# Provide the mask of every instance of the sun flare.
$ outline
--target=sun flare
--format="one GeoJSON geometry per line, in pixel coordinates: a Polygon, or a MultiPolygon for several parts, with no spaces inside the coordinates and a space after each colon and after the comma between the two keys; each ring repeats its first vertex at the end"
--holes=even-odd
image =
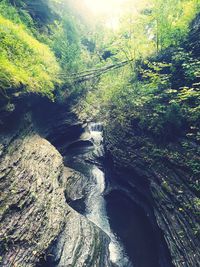
{"type": "Polygon", "coordinates": [[[110,13],[112,15],[113,12],[116,13],[120,12],[121,10],[122,5],[126,3],[124,2],[127,2],[127,0],[84,0],[84,1],[87,6],[93,13],[98,14],[106,14],[110,13]]]}
{"type": "Polygon", "coordinates": [[[84,0],[85,5],[91,13],[97,17],[104,17],[105,21],[105,25],[111,28],[117,28],[119,21],[121,14],[122,16],[124,5],[129,1],[127,0],[84,0]]]}

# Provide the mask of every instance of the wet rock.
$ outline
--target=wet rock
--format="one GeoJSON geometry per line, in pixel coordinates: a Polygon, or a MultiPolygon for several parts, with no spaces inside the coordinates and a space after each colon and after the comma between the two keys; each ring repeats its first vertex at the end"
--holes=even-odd
{"type": "MultiPolygon", "coordinates": [[[[194,172],[192,168],[189,164],[192,160],[198,161],[199,157],[198,147],[188,142],[188,146],[192,145],[190,150],[181,146],[181,142],[177,144],[166,145],[165,148],[157,146],[149,137],[140,135],[135,133],[134,129],[122,129],[114,125],[107,127],[106,134],[106,142],[107,154],[114,171],[123,173],[116,182],[131,200],[137,203],[137,199],[143,199],[143,203],[148,203],[153,209],[157,224],[161,230],[171,255],[171,260],[175,267],[198,267],[200,260],[200,252],[199,248],[200,240],[200,234],[199,214],[200,210],[198,184],[199,179],[198,174],[194,172]]],[[[144,205],[143,210],[147,210],[144,205]]]]}
{"type": "MultiPolygon", "coordinates": [[[[52,137],[56,130],[52,125],[52,119],[47,124],[45,129],[45,122],[41,120],[41,124],[33,122],[30,114],[23,117],[19,128],[14,127],[5,133],[0,135],[0,188],[1,192],[0,199],[0,266],[5,267],[18,266],[22,267],[43,266],[80,266],[103,267],[110,266],[108,247],[109,240],[108,236],[95,225],[70,207],[66,202],[72,202],[84,198],[85,192],[87,186],[87,179],[71,169],[65,167],[62,156],[51,143],[41,136],[41,133],[47,136],[48,130],[52,137]],[[49,262],[49,254],[53,256],[49,262]]],[[[61,119],[60,121],[64,124],[58,129],[57,135],[54,140],[56,141],[59,135],[59,129],[64,130],[74,128],[68,121],[66,125],[61,119]]],[[[71,143],[73,131],[69,130],[66,136],[66,142],[71,143]]],[[[81,127],[77,125],[76,132],[82,133],[81,127]]]]}
{"type": "Polygon", "coordinates": [[[67,223],[65,228],[59,238],[50,254],[54,255],[53,259],[49,259],[49,262],[55,266],[59,267],[66,266],[70,266],[83,267],[83,266],[90,267],[88,266],[97,267],[107,267],[112,265],[109,261],[109,257],[107,248],[109,243],[109,238],[97,227],[93,223],[89,222],[86,218],[77,213],[73,211],[67,218],[67,223]]]}
{"type": "Polygon", "coordinates": [[[65,188],[65,195],[68,200],[68,202],[73,201],[80,199],[84,199],[89,189],[89,182],[87,177],[79,172],[76,171],[72,169],[65,167],[65,175],[63,183],[63,187],[65,188]]]}
{"type": "Polygon", "coordinates": [[[1,190],[0,207],[0,246],[1,262],[2,266],[33,266],[42,254],[50,245],[63,228],[66,209],[64,196],[62,188],[58,181],[63,174],[63,167],[62,158],[53,146],[47,141],[34,132],[31,126],[25,129],[20,129],[12,134],[0,138],[1,148],[0,152],[1,156],[0,161],[0,186],[1,190]]]}
{"type": "Polygon", "coordinates": [[[199,201],[195,194],[184,181],[182,177],[190,179],[187,173],[176,169],[160,165],[158,169],[154,170],[154,178],[151,183],[151,191],[155,201],[155,207],[154,207],[157,220],[160,227],[163,231],[169,248],[171,252],[173,262],[175,266],[192,266],[197,267],[200,261],[200,254],[199,243],[200,245],[199,232],[200,228],[199,221],[199,215],[200,207],[194,204],[199,201]]]}

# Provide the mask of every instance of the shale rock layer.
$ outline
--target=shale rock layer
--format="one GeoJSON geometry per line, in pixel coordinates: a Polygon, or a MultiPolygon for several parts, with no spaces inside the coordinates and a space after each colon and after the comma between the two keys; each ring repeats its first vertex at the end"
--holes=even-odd
{"type": "MultiPolygon", "coordinates": [[[[199,153],[197,149],[185,150],[178,144],[169,144],[164,147],[160,146],[147,137],[136,134],[136,129],[123,129],[114,124],[106,129],[106,142],[107,152],[112,163],[114,172],[125,174],[118,179],[117,183],[121,185],[120,190],[128,192],[126,193],[132,200],[136,194],[147,200],[144,202],[147,203],[152,207],[157,223],[162,231],[171,255],[174,266],[179,267],[198,267],[200,260],[200,252],[199,248],[200,240],[200,230],[199,215],[200,209],[199,194],[197,189],[199,178],[187,165],[191,158],[199,158],[199,153]]],[[[191,143],[191,147],[195,146],[191,143]]],[[[133,201],[137,201],[136,197],[133,201]]]]}
{"type": "Polygon", "coordinates": [[[0,266],[7,267],[51,266],[46,261],[49,257],[49,253],[55,253],[51,259],[53,266],[81,266],[102,267],[109,266],[108,244],[110,239],[96,226],[74,210],[65,202],[72,198],[76,199],[80,197],[77,193],[80,185],[74,177],[79,177],[78,173],[65,167],[63,162],[63,158],[53,145],[35,131],[37,127],[33,126],[32,119],[30,117],[22,120],[22,124],[19,128],[0,135],[0,188],[1,192],[0,199],[0,266]],[[69,194],[68,185],[74,190],[73,197],[69,194]]]}
{"type": "Polygon", "coordinates": [[[0,217],[1,223],[1,253],[3,266],[32,266],[60,232],[64,224],[65,212],[65,201],[62,189],[59,184],[59,180],[61,180],[63,168],[62,162],[62,158],[53,146],[47,141],[34,132],[30,126],[25,130],[20,130],[9,136],[1,136],[1,151],[0,170],[1,178],[0,182],[1,192],[1,213],[0,217]]]}

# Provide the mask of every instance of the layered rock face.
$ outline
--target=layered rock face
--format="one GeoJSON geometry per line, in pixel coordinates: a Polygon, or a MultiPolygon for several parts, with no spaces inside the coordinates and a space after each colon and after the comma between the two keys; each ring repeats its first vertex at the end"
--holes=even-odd
{"type": "Polygon", "coordinates": [[[198,267],[200,260],[200,251],[199,246],[200,242],[199,233],[200,228],[199,221],[199,211],[200,213],[199,199],[187,183],[191,178],[189,174],[181,170],[179,166],[167,166],[164,164],[159,164],[161,165],[154,169],[151,177],[150,175],[151,183],[151,191],[154,199],[155,207],[155,212],[158,223],[160,227],[163,231],[168,245],[170,249],[173,261],[175,266],[191,266],[198,267]]]}
{"type": "Polygon", "coordinates": [[[41,266],[45,266],[48,253],[56,248],[56,253],[51,261],[56,266],[110,266],[108,262],[108,246],[109,240],[107,236],[97,227],[75,211],[66,203],[66,199],[70,199],[71,195],[68,196],[68,184],[74,189],[73,198],[75,199],[80,197],[76,188],[77,180],[69,177],[79,177],[79,175],[72,170],[67,169],[64,165],[62,157],[55,147],[37,132],[38,126],[33,126],[32,119],[30,117],[22,120],[21,126],[0,134],[0,188],[1,192],[0,201],[0,266],[18,266],[22,267],[35,266],[38,262],[42,262],[41,266]]]}
{"type": "MultiPolygon", "coordinates": [[[[112,123],[107,126],[106,133],[106,148],[113,165],[113,172],[119,190],[125,193],[132,202],[142,199],[139,204],[143,207],[152,224],[154,224],[152,218],[155,218],[157,223],[161,229],[170,252],[173,264],[177,267],[198,267],[200,262],[200,192],[199,188],[200,174],[200,159],[199,138],[194,139],[190,138],[190,134],[174,134],[174,140],[170,140],[160,141],[147,130],[142,129],[137,121],[131,120],[123,126],[117,122],[112,113],[110,120],[112,123]],[[151,215],[148,205],[152,207],[153,213],[151,215]]],[[[197,60],[199,59],[200,45],[199,33],[200,31],[200,15],[194,21],[187,39],[183,44],[184,50],[197,60]]],[[[181,72],[175,74],[173,78],[174,82],[173,86],[186,78],[181,72]]],[[[198,88],[199,84],[199,77],[196,77],[195,83],[191,85],[191,81],[187,80],[188,86],[198,88]]],[[[161,57],[166,59],[169,55],[167,51],[163,51],[161,57]]],[[[196,122],[196,128],[199,129],[199,119],[196,122]]],[[[150,112],[150,118],[155,115],[150,112]]],[[[165,131],[168,131],[167,126],[165,131]]]]}
{"type": "Polygon", "coordinates": [[[110,125],[106,131],[106,142],[107,152],[110,156],[109,157],[112,161],[115,178],[119,190],[127,195],[131,201],[136,201],[139,199],[144,199],[138,204],[142,205],[147,215],[150,218],[154,217],[163,234],[170,252],[174,266],[181,267],[195,267],[199,266],[200,258],[200,252],[199,248],[200,240],[199,232],[200,228],[199,221],[199,214],[200,210],[198,190],[197,190],[199,178],[186,164],[191,158],[198,157],[198,151],[197,147],[190,150],[184,149],[177,144],[165,146],[165,148],[159,147],[148,138],[139,134],[132,129],[123,129],[116,125],[110,125]],[[153,215],[149,213],[148,205],[153,208],[153,215]]]}
{"type": "MultiPolygon", "coordinates": [[[[67,212],[66,223],[61,233],[56,241],[53,246],[49,247],[47,255],[47,260],[40,263],[39,266],[43,267],[46,266],[58,266],[56,267],[70,266],[83,267],[81,266],[94,267],[111,267],[112,265],[109,259],[109,255],[108,248],[110,240],[106,234],[99,228],[94,224],[66,204],[67,208],[67,212]]],[[[68,203],[73,206],[72,202],[75,203],[79,201],[83,202],[85,195],[85,188],[86,184],[82,182],[83,180],[87,181],[86,177],[85,177],[80,173],[71,169],[64,167],[63,187],[65,190],[65,196],[68,203]]]]}
{"type": "MultiPolygon", "coordinates": [[[[97,227],[83,216],[71,209],[70,215],[68,215],[67,220],[66,226],[64,230],[58,239],[54,247],[50,251],[50,255],[55,255],[48,260],[49,264],[60,267],[67,266],[73,266],[80,267],[85,266],[90,267],[110,267],[109,255],[108,251],[109,239],[104,232],[97,227]]],[[[76,180],[73,181],[76,183],[76,180]]]]}
{"type": "Polygon", "coordinates": [[[1,136],[1,156],[0,167],[1,179],[0,183],[1,189],[1,248],[2,266],[32,266],[38,259],[60,232],[64,225],[66,210],[65,201],[62,187],[58,182],[62,180],[63,170],[62,158],[53,146],[47,141],[34,132],[31,126],[26,129],[21,129],[8,136],[1,136]]]}

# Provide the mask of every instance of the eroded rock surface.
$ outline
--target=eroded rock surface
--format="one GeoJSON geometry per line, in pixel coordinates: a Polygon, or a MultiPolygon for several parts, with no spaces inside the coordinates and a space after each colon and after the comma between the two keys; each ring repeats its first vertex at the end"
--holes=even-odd
{"type": "Polygon", "coordinates": [[[1,214],[0,218],[1,222],[1,248],[2,266],[32,266],[38,259],[60,232],[63,227],[65,218],[66,208],[63,190],[58,181],[62,179],[63,171],[63,167],[62,158],[56,150],[49,142],[42,138],[32,130],[32,127],[29,127],[25,130],[19,130],[9,136],[1,136],[1,151],[0,168],[1,178],[0,182],[1,190],[1,214]]]}
{"type": "Polygon", "coordinates": [[[0,187],[1,191],[0,202],[0,266],[6,267],[17,266],[23,267],[36,266],[38,262],[42,262],[42,266],[48,265],[47,259],[49,251],[56,251],[51,260],[55,266],[96,266],[101,267],[110,266],[108,262],[108,247],[109,239],[101,230],[92,223],[72,209],[65,201],[71,198],[75,199],[80,197],[78,187],[82,186],[75,178],[73,183],[72,177],[78,177],[77,173],[69,169],[64,166],[62,157],[55,147],[37,133],[30,119],[17,130],[13,130],[0,135],[0,187]],[[73,192],[67,189],[67,186],[73,188],[73,192]],[[64,253],[64,257],[60,256],[64,253]]]}
{"type": "MultiPolygon", "coordinates": [[[[125,174],[117,179],[116,183],[120,184],[120,190],[124,191],[133,201],[137,201],[138,197],[145,199],[144,203],[148,203],[153,209],[157,223],[162,231],[170,252],[174,266],[179,267],[198,267],[200,260],[200,251],[199,247],[200,241],[200,227],[199,218],[200,206],[198,186],[199,182],[198,174],[194,172],[189,164],[191,160],[199,162],[199,147],[189,143],[191,149],[185,149],[181,144],[170,144],[164,148],[158,145],[149,138],[138,134],[134,129],[122,129],[113,124],[107,128],[106,135],[106,142],[107,152],[112,160],[114,172],[125,174]]],[[[144,211],[148,212],[144,205],[144,211]]]]}
{"type": "Polygon", "coordinates": [[[110,262],[107,248],[109,243],[109,238],[97,227],[93,223],[89,222],[86,218],[73,211],[67,218],[67,222],[66,226],[64,230],[60,236],[51,254],[55,255],[53,261],[56,267],[70,266],[83,267],[83,266],[90,267],[106,267],[111,266],[110,262]]]}

